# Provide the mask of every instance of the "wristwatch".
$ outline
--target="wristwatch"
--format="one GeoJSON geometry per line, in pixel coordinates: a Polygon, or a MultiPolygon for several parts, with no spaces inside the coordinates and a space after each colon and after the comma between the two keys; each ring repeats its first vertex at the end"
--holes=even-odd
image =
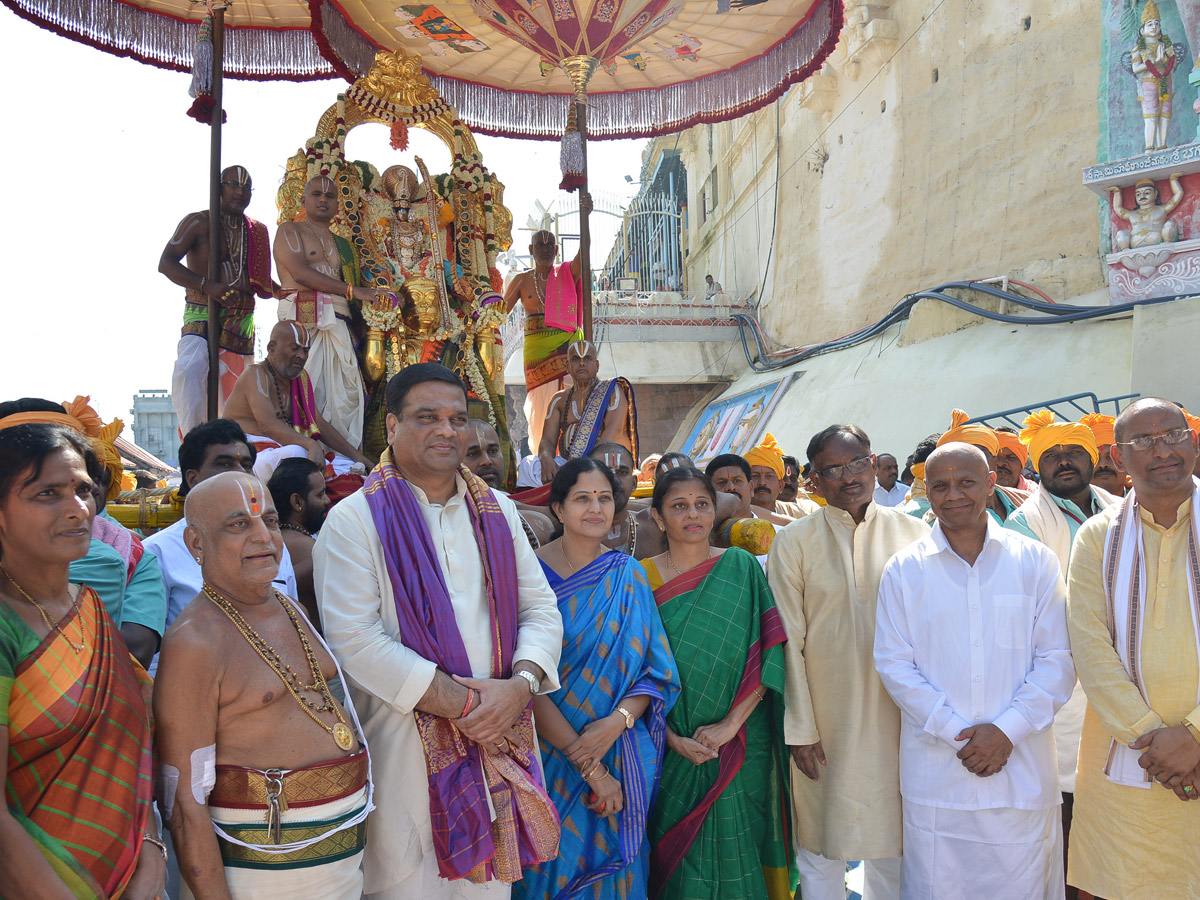
{"type": "Polygon", "coordinates": [[[636,719],[629,711],[622,706],[618,706],[616,711],[624,716],[627,730],[631,729],[634,727],[636,719]]]}
{"type": "Polygon", "coordinates": [[[518,676],[524,679],[528,684],[531,695],[536,695],[540,692],[541,680],[531,672],[523,669],[514,670],[514,676],[518,676]]]}

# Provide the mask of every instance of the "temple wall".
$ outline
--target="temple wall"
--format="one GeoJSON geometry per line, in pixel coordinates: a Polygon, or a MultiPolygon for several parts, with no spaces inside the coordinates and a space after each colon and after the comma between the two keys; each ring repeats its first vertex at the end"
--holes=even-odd
{"type": "Polygon", "coordinates": [[[947,0],[925,21],[933,3],[906,0],[847,1],[847,26],[834,56],[818,75],[788,92],[781,102],[742,119],[657,139],[648,155],[677,146],[688,172],[687,285],[699,289],[707,272],[729,289],[761,296],[760,316],[770,337],[793,346],[840,336],[878,319],[907,293],[951,280],[1005,275],[1032,283],[1059,301],[1104,288],[1096,197],[1080,187],[1080,171],[1096,161],[1101,119],[1097,101],[1102,49],[1100,4],[1086,0],[947,0]]]}

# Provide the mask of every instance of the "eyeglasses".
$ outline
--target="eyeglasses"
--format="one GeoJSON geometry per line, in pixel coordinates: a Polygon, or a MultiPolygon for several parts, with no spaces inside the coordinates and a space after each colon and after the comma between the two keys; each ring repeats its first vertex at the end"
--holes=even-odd
{"type": "Polygon", "coordinates": [[[846,474],[855,475],[861,474],[867,470],[871,463],[871,456],[863,456],[844,465],[833,466],[820,470],[814,470],[812,474],[823,479],[834,480],[843,478],[846,474]]]}
{"type": "Polygon", "coordinates": [[[221,181],[220,185],[243,189],[249,193],[253,193],[253,187],[247,184],[237,182],[221,181]]]}
{"type": "Polygon", "coordinates": [[[1160,434],[1141,437],[1125,442],[1115,442],[1120,446],[1126,446],[1142,452],[1152,450],[1160,439],[1168,446],[1178,445],[1190,439],[1193,433],[1190,428],[1184,427],[1160,434]]]}

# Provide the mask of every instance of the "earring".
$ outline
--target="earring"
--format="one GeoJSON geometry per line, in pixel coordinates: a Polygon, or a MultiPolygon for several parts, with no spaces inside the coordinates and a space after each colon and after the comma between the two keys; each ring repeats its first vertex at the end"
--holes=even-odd
{"type": "Polygon", "coordinates": [[[197,564],[201,564],[201,557],[196,555],[195,560],[197,564]]]}

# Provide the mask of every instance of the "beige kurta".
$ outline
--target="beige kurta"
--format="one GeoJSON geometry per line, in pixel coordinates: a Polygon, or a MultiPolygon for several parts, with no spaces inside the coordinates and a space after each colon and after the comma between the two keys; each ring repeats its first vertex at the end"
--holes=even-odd
{"type": "Polygon", "coordinates": [[[856,526],[848,512],[829,506],[785,527],[776,535],[768,561],[769,582],[788,633],[784,732],[787,745],[807,745],[820,740],[828,762],[815,783],[792,766],[793,819],[799,846],[835,861],[900,857],[902,824],[898,765],[900,714],[878,678],[873,657],[878,589],[885,564],[893,554],[929,533],[929,526],[899,510],[879,507],[871,502],[863,522],[856,526]]]}
{"type": "MultiPolygon", "coordinates": [[[[436,664],[417,655],[403,643],[384,554],[364,493],[360,490],[331,509],[313,552],[315,586],[326,640],[344,670],[372,755],[376,808],[368,820],[368,838],[363,864],[365,894],[384,892],[407,878],[422,884],[422,900],[438,900],[458,896],[456,883],[439,879],[433,846],[425,756],[412,712],[433,680],[436,664]]],[[[422,491],[413,486],[449,592],[456,619],[475,677],[490,678],[492,641],[481,559],[464,499],[466,484],[458,477],[456,493],[446,505],[430,504],[422,491]]],[[[512,533],[518,573],[518,627],[515,660],[529,660],[544,669],[543,693],[559,688],[557,669],[562,645],[562,622],[555,597],[521,527],[515,505],[505,495],[495,495],[512,533]]],[[[492,883],[490,896],[508,897],[508,886],[492,883]]]]}
{"type": "Polygon", "coordinates": [[[1142,509],[1146,572],[1146,618],[1141,646],[1142,672],[1149,699],[1148,707],[1126,672],[1109,635],[1101,563],[1107,527],[1121,507],[1111,507],[1083,524],[1078,532],[1069,569],[1068,623],[1077,673],[1089,699],[1079,752],[1067,882],[1109,900],[1141,900],[1200,897],[1200,802],[1181,802],[1173,792],[1156,783],[1148,789],[1113,784],[1103,773],[1112,737],[1127,745],[1156,727],[1180,725],[1186,716],[1197,722],[1197,689],[1200,672],[1188,585],[1187,545],[1190,500],[1181,505],[1175,525],[1166,530],[1155,524],[1149,513],[1142,509]]]}

